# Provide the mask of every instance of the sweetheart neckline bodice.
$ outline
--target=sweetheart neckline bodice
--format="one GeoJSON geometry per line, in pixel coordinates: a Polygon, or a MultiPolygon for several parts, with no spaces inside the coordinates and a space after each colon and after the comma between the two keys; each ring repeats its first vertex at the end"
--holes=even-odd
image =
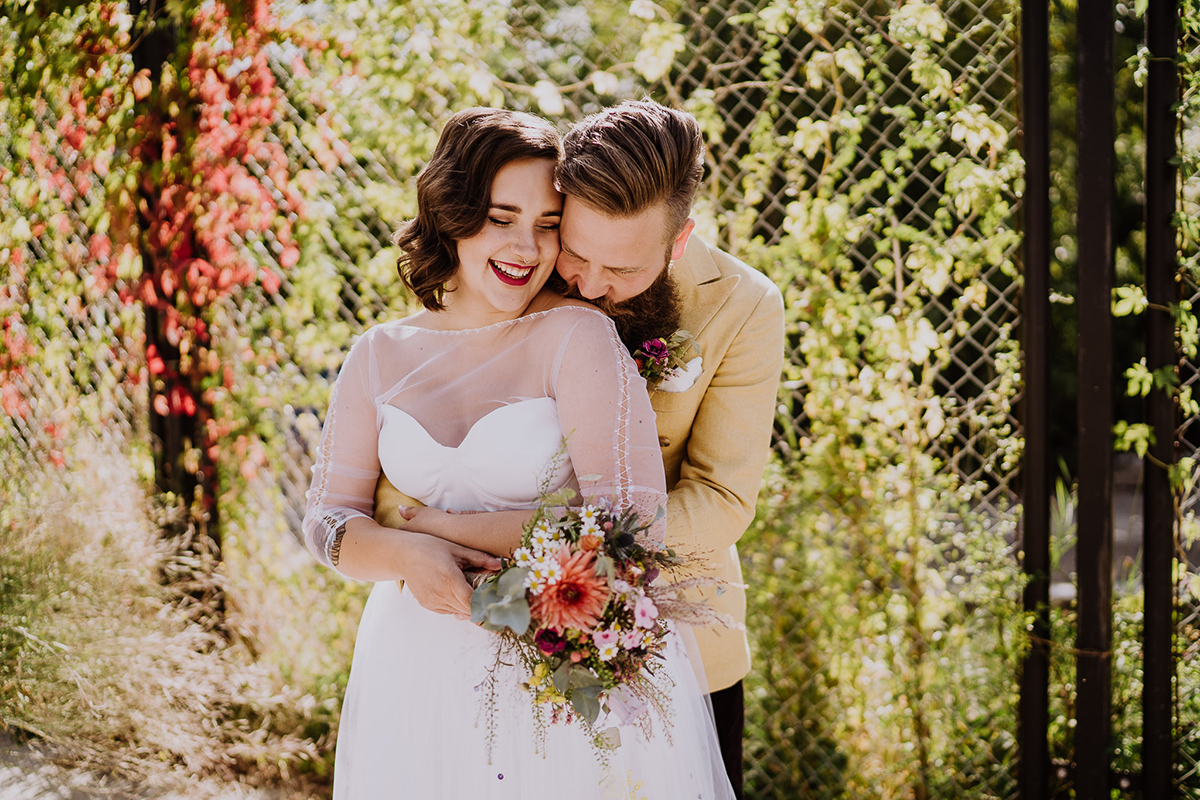
{"type": "Polygon", "coordinates": [[[560,489],[574,473],[564,446],[555,401],[548,397],[524,399],[497,407],[475,421],[457,445],[446,445],[436,440],[421,422],[402,409],[384,404],[379,435],[379,460],[384,473],[396,488],[429,506],[462,510],[496,510],[533,507],[544,491],[560,489]]]}

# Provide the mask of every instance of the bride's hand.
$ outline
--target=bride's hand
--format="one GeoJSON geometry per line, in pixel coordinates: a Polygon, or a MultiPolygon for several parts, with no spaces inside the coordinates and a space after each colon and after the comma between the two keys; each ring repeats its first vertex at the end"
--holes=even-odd
{"type": "Polygon", "coordinates": [[[411,531],[403,540],[403,572],[406,585],[420,604],[427,610],[469,619],[472,590],[463,570],[492,571],[500,570],[501,562],[494,556],[432,536],[411,531]]]}

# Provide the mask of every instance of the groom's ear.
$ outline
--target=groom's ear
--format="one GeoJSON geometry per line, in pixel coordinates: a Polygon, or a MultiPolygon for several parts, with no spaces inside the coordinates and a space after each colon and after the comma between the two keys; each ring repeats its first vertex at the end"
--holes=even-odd
{"type": "Polygon", "coordinates": [[[688,217],[682,229],[673,242],[669,258],[673,261],[682,257],[684,253],[688,239],[695,226],[695,220],[688,217]]]}

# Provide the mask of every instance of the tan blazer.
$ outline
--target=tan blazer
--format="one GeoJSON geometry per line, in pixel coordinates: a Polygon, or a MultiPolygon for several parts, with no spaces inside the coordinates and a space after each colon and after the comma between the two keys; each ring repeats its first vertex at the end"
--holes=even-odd
{"type": "MultiPolygon", "coordinates": [[[[714,575],[736,586],[719,595],[707,591],[712,606],[745,624],[745,594],[736,543],[753,520],[757,495],[769,453],[777,390],[783,364],[783,303],[779,291],[764,275],[691,235],[684,256],[671,267],[683,301],[681,327],[695,336],[703,359],[703,373],[689,389],[676,393],[652,391],[668,491],[668,545],[710,563],[714,575]]],[[[718,626],[694,630],[710,691],[725,689],[743,678],[751,665],[746,633],[718,626]]],[[[376,521],[388,527],[402,527],[397,504],[415,505],[381,476],[376,491],[376,521]]]]}

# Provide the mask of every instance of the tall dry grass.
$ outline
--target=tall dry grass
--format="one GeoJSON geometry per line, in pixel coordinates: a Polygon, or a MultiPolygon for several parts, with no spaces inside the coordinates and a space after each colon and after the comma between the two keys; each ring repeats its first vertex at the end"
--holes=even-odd
{"type": "Polygon", "coordinates": [[[139,460],[87,437],[69,447],[67,468],[26,464],[0,493],[0,721],[6,728],[41,745],[57,760],[106,774],[126,783],[175,791],[212,779],[281,787],[291,796],[325,796],[336,722],[361,601],[359,587],[327,578],[289,537],[246,518],[229,526],[222,567],[160,533],[177,526],[171,511],[155,503],[138,473],[139,460]],[[226,611],[218,616],[211,600],[220,592],[226,611]]]}

